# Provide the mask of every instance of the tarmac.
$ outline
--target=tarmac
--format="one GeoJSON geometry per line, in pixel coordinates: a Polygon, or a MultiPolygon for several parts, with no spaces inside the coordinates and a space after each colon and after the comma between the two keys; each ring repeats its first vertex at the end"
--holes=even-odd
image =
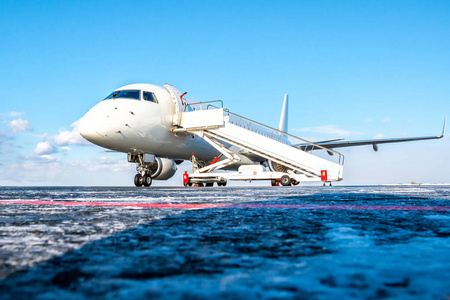
{"type": "Polygon", "coordinates": [[[77,187],[0,187],[0,299],[102,299],[106,298],[205,299],[334,299],[338,298],[373,299],[397,298],[406,299],[450,299],[450,186],[307,187],[295,187],[217,188],[145,188],[77,187]]]}

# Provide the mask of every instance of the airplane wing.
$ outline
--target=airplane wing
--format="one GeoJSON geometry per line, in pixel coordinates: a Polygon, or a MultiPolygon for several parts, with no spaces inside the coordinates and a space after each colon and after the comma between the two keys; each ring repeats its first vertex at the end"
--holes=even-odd
{"type": "MultiPolygon", "coordinates": [[[[446,121],[445,119],[442,134],[438,136],[417,137],[403,138],[379,139],[349,141],[339,140],[323,141],[315,142],[315,144],[319,145],[328,149],[332,149],[337,148],[358,146],[371,145],[375,151],[378,151],[378,144],[393,143],[406,142],[422,140],[437,139],[443,138],[445,134],[446,121]]],[[[295,146],[304,150],[313,150],[311,145],[304,145],[300,144],[295,146]]]]}

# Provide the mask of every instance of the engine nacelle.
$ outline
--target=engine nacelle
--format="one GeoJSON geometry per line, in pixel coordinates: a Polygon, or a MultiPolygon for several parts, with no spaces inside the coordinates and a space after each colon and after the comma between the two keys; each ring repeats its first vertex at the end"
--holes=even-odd
{"type": "Polygon", "coordinates": [[[155,170],[154,171],[151,175],[152,179],[159,180],[166,180],[170,178],[176,173],[177,169],[177,168],[176,164],[174,160],[165,158],[155,157],[155,161],[154,163],[156,168],[151,168],[155,170]]]}
{"type": "Polygon", "coordinates": [[[270,160],[268,162],[269,169],[273,172],[282,172],[286,173],[288,170],[292,170],[286,166],[270,160]]]}

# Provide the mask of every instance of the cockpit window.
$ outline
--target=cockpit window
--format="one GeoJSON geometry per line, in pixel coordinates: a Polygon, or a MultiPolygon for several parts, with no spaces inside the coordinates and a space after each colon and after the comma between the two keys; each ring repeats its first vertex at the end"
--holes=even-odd
{"type": "Polygon", "coordinates": [[[124,98],[131,99],[140,100],[140,90],[119,90],[121,91],[116,91],[112,92],[109,96],[104,99],[104,100],[111,99],[124,98]]]}
{"type": "Polygon", "coordinates": [[[158,102],[155,95],[153,94],[155,93],[149,92],[144,91],[143,94],[143,98],[144,100],[156,103],[158,103],[158,102]]]}

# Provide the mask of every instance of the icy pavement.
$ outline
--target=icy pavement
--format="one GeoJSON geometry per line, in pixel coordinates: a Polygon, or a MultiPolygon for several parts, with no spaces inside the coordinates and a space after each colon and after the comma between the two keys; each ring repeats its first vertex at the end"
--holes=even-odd
{"type": "Polygon", "coordinates": [[[209,299],[213,298],[232,299],[327,299],[350,298],[379,299],[390,298],[413,299],[450,299],[450,187],[389,186],[385,187],[199,188],[171,188],[142,189],[132,188],[0,188],[0,299],[104,298],[209,299]]]}

